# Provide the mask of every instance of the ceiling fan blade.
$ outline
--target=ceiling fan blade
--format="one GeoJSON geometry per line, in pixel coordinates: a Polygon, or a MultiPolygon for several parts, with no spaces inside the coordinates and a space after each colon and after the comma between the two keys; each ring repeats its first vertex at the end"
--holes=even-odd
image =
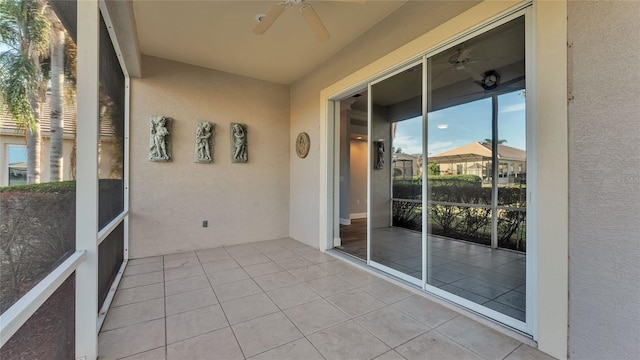
{"type": "Polygon", "coordinates": [[[270,10],[267,14],[253,30],[254,33],[260,35],[264,34],[287,8],[287,4],[285,2],[281,2],[270,9],[270,10]]]}
{"type": "Polygon", "coordinates": [[[304,18],[308,25],[315,35],[319,41],[325,41],[329,39],[329,33],[316,12],[310,5],[304,5],[300,10],[304,18]]]}

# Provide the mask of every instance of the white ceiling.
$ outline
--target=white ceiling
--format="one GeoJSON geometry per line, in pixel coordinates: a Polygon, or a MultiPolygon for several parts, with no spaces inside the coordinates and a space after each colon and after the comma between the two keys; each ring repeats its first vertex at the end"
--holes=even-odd
{"type": "Polygon", "coordinates": [[[134,0],[133,4],[139,43],[141,53],[172,60],[279,83],[290,84],[307,74],[338,52],[385,17],[402,5],[406,1],[345,1],[309,0],[330,33],[330,40],[319,43],[305,22],[297,6],[288,8],[264,35],[257,35],[252,32],[257,23],[255,16],[260,13],[265,13],[280,1],[237,1],[134,0]]]}

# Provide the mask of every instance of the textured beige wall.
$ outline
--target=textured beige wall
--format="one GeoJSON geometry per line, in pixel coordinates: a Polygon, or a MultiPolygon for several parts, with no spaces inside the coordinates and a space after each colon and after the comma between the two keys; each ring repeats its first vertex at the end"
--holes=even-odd
{"type": "Polygon", "coordinates": [[[130,257],[135,258],[247,242],[286,237],[289,229],[289,89],[285,86],[152,57],[143,57],[144,78],[131,80],[130,203],[130,257]],[[174,118],[172,133],[173,147],[173,163],[157,163],[148,161],[149,131],[149,119],[150,115],[165,115],[174,118]],[[208,121],[216,123],[214,164],[197,164],[193,162],[195,121],[208,121]],[[230,126],[232,122],[247,123],[249,162],[245,164],[230,163],[230,126]],[[202,227],[202,220],[209,220],[208,228],[202,227]]]}
{"type": "Polygon", "coordinates": [[[640,221],[640,95],[640,2],[592,2],[570,1],[568,8],[568,38],[570,46],[569,75],[571,81],[569,111],[569,169],[570,259],[569,288],[570,292],[569,315],[569,357],[573,359],[637,359],[640,355],[640,239],[638,232],[640,221]]]}
{"type": "Polygon", "coordinates": [[[293,140],[299,131],[307,131],[311,139],[311,150],[306,160],[291,156],[290,225],[290,236],[313,247],[319,247],[319,237],[321,220],[319,206],[321,193],[320,162],[320,90],[340,80],[437,26],[474,5],[478,1],[409,1],[320,67],[304,78],[291,86],[291,136],[293,140]]]}

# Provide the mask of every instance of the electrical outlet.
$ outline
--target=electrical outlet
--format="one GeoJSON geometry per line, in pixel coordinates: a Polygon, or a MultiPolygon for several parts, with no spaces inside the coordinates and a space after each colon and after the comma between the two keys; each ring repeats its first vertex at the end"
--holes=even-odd
{"type": "Polygon", "coordinates": [[[202,223],[202,227],[204,228],[208,227],[208,221],[206,220],[205,219],[202,223]]]}

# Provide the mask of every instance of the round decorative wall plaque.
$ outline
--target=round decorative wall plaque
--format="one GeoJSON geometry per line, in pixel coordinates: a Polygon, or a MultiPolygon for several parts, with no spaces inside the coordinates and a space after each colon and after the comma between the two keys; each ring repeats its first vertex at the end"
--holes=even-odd
{"type": "Polygon", "coordinates": [[[306,132],[302,132],[298,134],[296,141],[296,152],[299,158],[306,158],[309,152],[310,146],[310,140],[309,136],[306,132]]]}

